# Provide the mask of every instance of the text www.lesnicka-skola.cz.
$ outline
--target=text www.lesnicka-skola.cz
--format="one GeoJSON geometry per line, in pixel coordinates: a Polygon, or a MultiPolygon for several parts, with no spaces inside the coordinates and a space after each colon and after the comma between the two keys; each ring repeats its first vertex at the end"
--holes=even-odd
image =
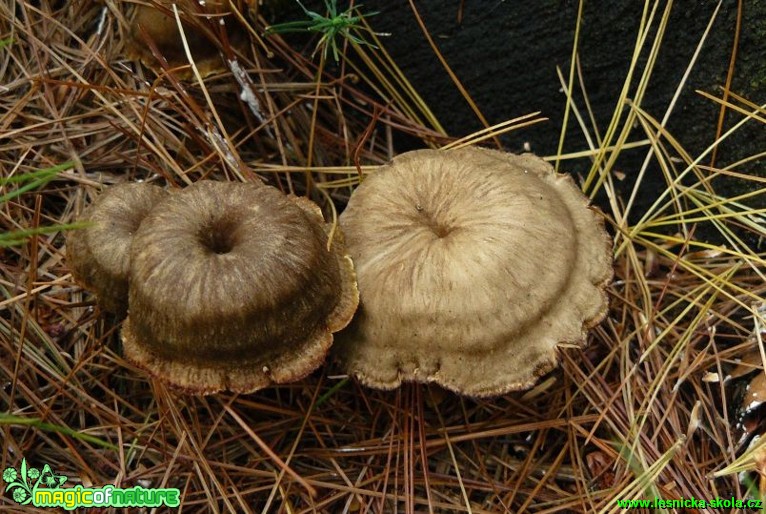
{"type": "Polygon", "coordinates": [[[717,508],[762,509],[762,500],[756,499],[749,499],[723,498],[717,497],[713,499],[698,499],[692,498],[671,499],[655,498],[652,500],[647,499],[643,500],[616,500],[619,507],[627,509],[638,508],[684,508],[688,509],[709,508],[717,508]]]}

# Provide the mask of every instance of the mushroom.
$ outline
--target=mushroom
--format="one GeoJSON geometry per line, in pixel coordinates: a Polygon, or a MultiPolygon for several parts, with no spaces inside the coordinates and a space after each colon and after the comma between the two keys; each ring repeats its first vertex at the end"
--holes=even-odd
{"type": "Polygon", "coordinates": [[[68,232],[67,239],[67,260],[75,281],[84,287],[94,292],[102,309],[124,317],[127,309],[129,271],[129,249],[133,236],[143,219],[154,206],[168,193],[160,187],[144,183],[124,183],[107,188],[79,217],[80,221],[91,222],[85,228],[68,232]]]}
{"type": "Polygon", "coordinates": [[[225,389],[246,394],[269,385],[298,380],[317,368],[324,360],[335,332],[349,324],[358,302],[354,270],[340,237],[335,237],[328,248],[328,230],[318,207],[308,200],[285,196],[274,188],[253,184],[201,181],[169,197],[145,219],[135,237],[131,250],[129,315],[123,326],[122,337],[126,358],[178,389],[203,395],[225,389]]]}
{"type": "MultiPolygon", "coordinates": [[[[130,23],[130,36],[126,50],[129,58],[139,60],[152,69],[158,68],[157,61],[147,40],[147,36],[167,61],[171,68],[183,67],[189,64],[172,6],[173,2],[169,0],[157,0],[157,6],[147,5],[135,5],[130,23]]],[[[229,0],[208,0],[201,2],[190,0],[178,2],[184,33],[192,56],[198,69],[203,77],[226,69],[220,56],[218,47],[206,37],[201,25],[193,25],[188,21],[190,17],[200,12],[215,16],[222,22],[235,19],[229,9],[229,0]]],[[[227,25],[228,30],[227,34],[234,46],[242,46],[246,40],[237,22],[227,25]]],[[[178,73],[179,77],[185,79],[192,76],[191,70],[187,68],[178,73]]]]}
{"type": "Polygon", "coordinates": [[[363,181],[352,195],[340,222],[357,275],[360,298],[359,310],[349,328],[340,334],[333,350],[347,371],[369,386],[386,389],[397,387],[403,380],[437,383],[456,392],[479,398],[531,387],[540,376],[557,366],[559,347],[583,345],[587,331],[605,316],[608,305],[605,288],[612,276],[611,243],[598,210],[587,207],[588,201],[569,175],[555,173],[551,166],[532,154],[516,155],[479,148],[466,148],[452,151],[422,150],[402,154],[363,181]]]}

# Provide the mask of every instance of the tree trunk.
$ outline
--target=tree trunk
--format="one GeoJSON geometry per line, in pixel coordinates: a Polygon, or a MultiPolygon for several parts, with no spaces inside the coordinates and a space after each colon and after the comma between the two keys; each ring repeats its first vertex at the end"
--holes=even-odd
{"type": "MultiPolygon", "coordinates": [[[[557,73],[557,66],[568,77],[579,4],[576,0],[543,0],[532,2],[505,0],[460,1],[415,0],[414,4],[442,54],[491,125],[538,110],[551,121],[501,137],[507,150],[519,152],[526,146],[539,155],[553,155],[557,151],[566,101],[557,73]]],[[[637,0],[585,0],[578,46],[585,88],[600,135],[604,135],[629,70],[645,3],[637,0]]],[[[407,0],[363,0],[361,12],[379,11],[368,19],[376,31],[390,33],[382,43],[451,135],[462,136],[484,127],[455,86],[429,46],[407,0]]],[[[698,89],[719,97],[726,82],[735,36],[738,2],[725,0],[722,4],[666,127],[693,158],[704,152],[715,139],[720,106],[694,92],[698,89]]],[[[661,121],[718,4],[713,1],[680,0],[673,4],[660,50],[641,108],[661,121]]],[[[766,1],[743,1],[743,15],[731,90],[758,104],[766,102],[766,1]]],[[[718,147],[715,166],[722,166],[766,150],[766,128],[763,121],[752,120],[718,147]]],[[[626,151],[616,167],[627,175],[620,187],[628,193],[648,151],[644,149],[626,151]]],[[[667,185],[655,163],[650,166],[639,206],[648,206],[667,185]]],[[[565,153],[589,148],[576,120],[570,115],[564,149],[565,153]]],[[[665,5],[662,1],[627,96],[633,98],[665,5]]],[[[719,193],[736,195],[753,184],[728,178],[714,182],[719,193]]],[[[579,86],[575,88],[575,103],[595,138],[579,86]]],[[[581,174],[590,163],[583,160],[564,162],[562,168],[581,174]]],[[[738,171],[764,175],[763,159],[740,167],[738,171]]],[[[742,115],[728,110],[723,132],[742,119],[742,115]]],[[[638,125],[629,140],[645,139],[645,133],[638,125]]],[[[750,204],[766,205],[765,195],[758,196],[750,204]]],[[[405,151],[413,144],[401,141],[396,150],[405,151]]],[[[323,2],[314,2],[310,6],[323,13],[323,2]]],[[[701,164],[710,165],[711,154],[701,160],[701,164]]],[[[339,2],[338,10],[347,8],[345,2],[339,2]]]]}

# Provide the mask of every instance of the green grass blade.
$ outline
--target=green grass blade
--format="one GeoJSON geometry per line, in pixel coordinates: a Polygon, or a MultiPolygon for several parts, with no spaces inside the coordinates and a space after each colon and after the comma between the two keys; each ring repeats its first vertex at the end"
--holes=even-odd
{"type": "Polygon", "coordinates": [[[0,425],[19,426],[30,426],[48,432],[53,432],[62,434],[112,450],[116,451],[118,447],[113,444],[91,435],[81,433],[68,427],[45,422],[37,418],[31,418],[4,413],[0,413],[0,425]]]}

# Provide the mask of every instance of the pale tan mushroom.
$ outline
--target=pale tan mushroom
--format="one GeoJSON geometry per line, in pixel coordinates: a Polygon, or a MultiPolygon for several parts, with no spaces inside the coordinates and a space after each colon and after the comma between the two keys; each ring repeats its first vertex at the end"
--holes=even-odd
{"type": "Polygon", "coordinates": [[[353,267],[339,236],[328,250],[328,230],[320,211],[311,201],[285,196],[276,189],[254,184],[202,181],[170,196],[146,217],[131,246],[131,268],[128,318],[123,326],[122,336],[126,357],[170,385],[189,392],[205,394],[223,390],[251,392],[271,384],[279,384],[300,379],[321,365],[333,340],[333,333],[348,325],[359,302],[353,267]]]}
{"type": "Polygon", "coordinates": [[[405,153],[366,178],[355,191],[339,221],[355,264],[361,303],[354,321],[339,337],[333,351],[348,372],[374,388],[394,388],[404,380],[435,383],[470,396],[487,396],[531,387],[540,376],[557,366],[559,346],[583,345],[587,330],[604,318],[607,308],[606,285],[612,277],[611,241],[604,229],[602,215],[591,207],[570,176],[557,173],[541,159],[530,154],[515,155],[475,147],[451,151],[423,150],[405,153]]]}
{"type": "MultiPolygon", "coordinates": [[[[230,7],[230,0],[208,0],[201,2],[194,0],[154,0],[157,6],[140,4],[134,7],[130,21],[129,39],[126,46],[128,57],[140,61],[150,68],[157,70],[161,68],[151,49],[150,42],[156,46],[171,68],[182,68],[176,71],[179,78],[186,79],[193,76],[184,47],[172,6],[175,2],[177,7],[191,55],[202,77],[227,69],[217,46],[205,34],[202,28],[204,20],[190,21],[195,17],[209,15],[219,22],[226,23],[227,35],[230,39],[228,43],[242,49],[246,43],[246,37],[230,7]]],[[[246,6],[244,1],[234,0],[234,5],[241,9],[246,6]]]]}
{"type": "Polygon", "coordinates": [[[93,203],[84,210],[78,220],[91,223],[84,228],[67,232],[67,261],[74,278],[79,284],[95,293],[99,304],[105,310],[123,317],[127,310],[129,271],[129,251],[132,238],[144,218],[154,206],[166,196],[167,192],[160,187],[144,183],[125,183],[107,188],[93,203]]]}

